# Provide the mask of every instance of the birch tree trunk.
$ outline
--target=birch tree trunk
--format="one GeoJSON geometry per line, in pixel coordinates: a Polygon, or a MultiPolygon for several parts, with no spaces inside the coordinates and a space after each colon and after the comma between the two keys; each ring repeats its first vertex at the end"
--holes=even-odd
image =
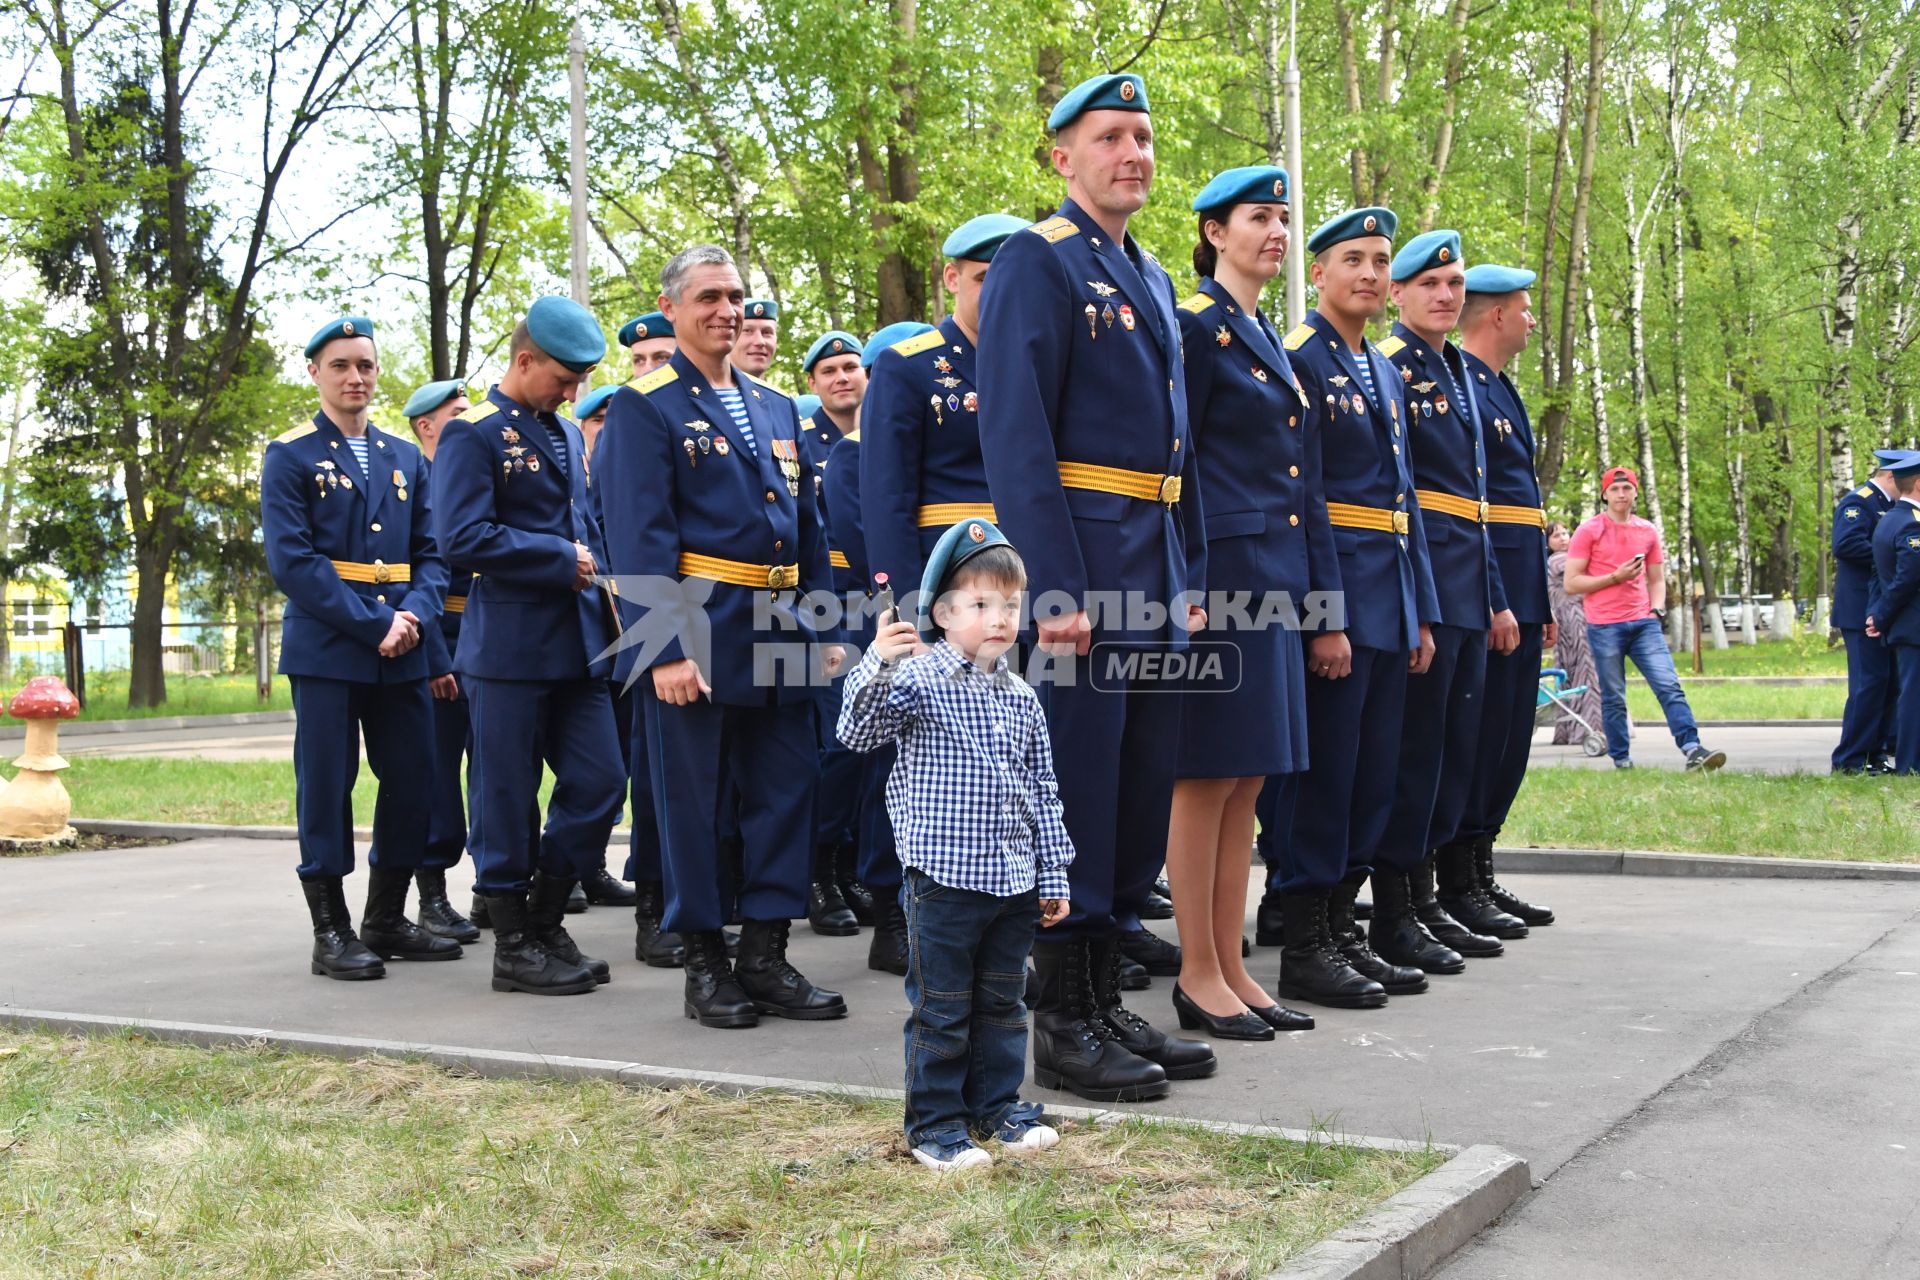
{"type": "Polygon", "coordinates": [[[1423,232],[1432,229],[1438,214],[1438,194],[1449,162],[1453,139],[1458,87],[1465,63],[1467,48],[1466,30],[1471,0],[1454,0],[1449,20],[1449,44],[1444,78],[1442,113],[1436,125],[1428,171],[1423,181],[1424,205],[1418,228],[1423,232]]]}
{"type": "MultiPolygon", "coordinates": [[[[1685,205],[1684,164],[1687,141],[1685,130],[1686,95],[1678,10],[1670,8],[1668,88],[1666,124],[1672,174],[1671,201],[1671,341],[1674,408],[1672,427],[1676,468],[1675,497],[1678,510],[1677,545],[1689,551],[1694,547],[1691,481],[1691,455],[1685,333],[1686,290],[1685,281],[1685,205]]],[[[1680,561],[1681,614],[1690,617],[1689,604],[1693,596],[1694,564],[1691,555],[1680,561]]],[[[1715,648],[1725,648],[1724,632],[1716,633],[1715,648]]]]}

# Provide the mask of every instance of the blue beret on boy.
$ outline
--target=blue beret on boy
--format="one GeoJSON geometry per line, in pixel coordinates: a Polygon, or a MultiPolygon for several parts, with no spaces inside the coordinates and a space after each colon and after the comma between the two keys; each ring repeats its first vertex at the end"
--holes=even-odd
{"type": "Polygon", "coordinates": [[[537,299],[527,313],[526,324],[533,343],[549,357],[573,372],[585,373],[600,361],[606,350],[605,338],[598,321],[588,310],[568,297],[549,295],[537,299]]]}
{"type": "Polygon", "coordinates": [[[1122,73],[1097,75],[1082,82],[1060,99],[1048,118],[1047,127],[1056,131],[1068,125],[1088,111],[1109,109],[1150,113],[1144,81],[1136,74],[1122,73]]]}
{"type": "Polygon", "coordinates": [[[1317,254],[1335,244],[1352,239],[1384,235],[1391,242],[1397,229],[1397,217],[1391,210],[1381,207],[1367,207],[1344,212],[1327,221],[1312,233],[1307,242],[1308,253],[1317,254]]]}
{"type": "Polygon", "coordinates": [[[614,383],[601,386],[585,394],[574,405],[574,417],[576,421],[585,419],[605,410],[607,402],[621,384],[614,383]]]}
{"type": "Polygon", "coordinates": [[[1025,220],[1007,214],[989,213],[972,218],[953,231],[942,244],[942,255],[949,260],[989,262],[1000,245],[1011,235],[1030,224],[1025,220]]]}
{"type": "Polygon", "coordinates": [[[1228,169],[1215,176],[1192,201],[1194,212],[1202,212],[1244,203],[1285,204],[1288,198],[1288,175],[1282,167],[1269,165],[1256,165],[1228,169]]]}
{"type": "Polygon", "coordinates": [[[673,326],[661,312],[655,311],[644,314],[629,321],[618,331],[617,338],[621,347],[631,347],[635,342],[645,339],[675,336],[673,326]]]}
{"type": "Polygon", "coordinates": [[[768,299],[747,299],[744,304],[745,318],[754,320],[765,319],[777,320],[779,316],[779,305],[776,301],[768,299]]]}
{"type": "Polygon", "coordinates": [[[409,419],[431,413],[465,391],[464,380],[456,378],[428,383],[415,391],[406,402],[403,408],[403,416],[409,419]]]}
{"type": "Polygon", "coordinates": [[[880,353],[890,347],[909,338],[929,331],[934,327],[918,321],[901,321],[884,326],[868,338],[861,359],[862,367],[870,369],[880,353]]]}
{"type": "Polygon", "coordinates": [[[819,360],[849,354],[862,355],[862,344],[849,333],[835,330],[826,333],[817,338],[808,350],[803,360],[803,372],[810,372],[819,360]]]}
{"type": "Polygon", "coordinates": [[[371,339],[374,334],[374,323],[365,316],[345,316],[330,322],[314,333],[304,349],[305,357],[310,361],[316,358],[319,352],[328,342],[342,338],[365,337],[371,339]]]}
{"type": "Polygon", "coordinates": [[[982,519],[969,519],[955,523],[942,534],[928,558],[920,585],[916,622],[922,636],[937,637],[944,631],[933,620],[932,611],[941,591],[956,570],[973,556],[993,546],[1010,545],[1008,540],[992,522],[982,519]]]}
{"type": "Polygon", "coordinates": [[[1394,257],[1391,264],[1390,279],[1395,282],[1403,282],[1434,268],[1459,263],[1461,259],[1461,241],[1458,231],[1437,229],[1420,234],[1408,242],[1394,257]]]}
{"type": "Polygon", "coordinates": [[[1529,288],[1537,278],[1537,273],[1531,270],[1483,263],[1468,268],[1465,274],[1465,286],[1468,293],[1502,294],[1529,288]]]}

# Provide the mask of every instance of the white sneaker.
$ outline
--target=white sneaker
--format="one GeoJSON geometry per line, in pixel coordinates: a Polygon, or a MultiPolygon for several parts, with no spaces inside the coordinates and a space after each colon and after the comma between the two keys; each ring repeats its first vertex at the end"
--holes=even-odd
{"type": "Polygon", "coordinates": [[[1008,1149],[1041,1150],[1054,1148],[1059,1142],[1059,1135],[1056,1130],[1045,1124],[1034,1122],[1029,1124],[1004,1126],[994,1139],[1008,1149]]]}
{"type": "Polygon", "coordinates": [[[971,1168],[989,1166],[992,1162],[991,1154],[969,1140],[956,1143],[928,1142],[914,1148],[911,1154],[920,1164],[941,1173],[954,1172],[971,1168]]]}

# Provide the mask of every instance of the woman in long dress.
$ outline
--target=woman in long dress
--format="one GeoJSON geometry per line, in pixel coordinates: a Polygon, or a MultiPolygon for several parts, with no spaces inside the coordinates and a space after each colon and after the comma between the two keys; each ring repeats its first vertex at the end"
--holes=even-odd
{"type": "MultiPolygon", "coordinates": [[[[1564,582],[1570,533],[1564,522],[1554,522],[1549,528],[1548,580],[1552,612],[1558,631],[1554,664],[1566,671],[1568,685],[1584,687],[1584,691],[1567,701],[1598,733],[1603,732],[1597,677],[1589,647],[1582,601],[1566,592],[1564,582]]],[[[1580,744],[1589,732],[1569,715],[1560,713],[1556,719],[1553,741],[1555,745],[1580,744]]]]}

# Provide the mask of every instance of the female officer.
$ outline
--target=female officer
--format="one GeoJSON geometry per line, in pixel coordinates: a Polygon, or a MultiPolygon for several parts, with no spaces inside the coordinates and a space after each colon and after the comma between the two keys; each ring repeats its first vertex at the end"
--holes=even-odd
{"type": "Polygon", "coordinates": [[[1317,475],[1317,449],[1305,447],[1305,403],[1277,332],[1258,308],[1263,288],[1279,273],[1289,240],[1286,171],[1265,165],[1231,169],[1216,176],[1194,200],[1200,238],[1193,255],[1201,292],[1180,304],[1189,415],[1205,508],[1209,630],[1195,637],[1197,672],[1187,690],[1166,860],[1184,957],[1172,998],[1182,1026],[1224,1038],[1267,1040],[1278,1030],[1310,1029],[1312,1017],[1276,1006],[1247,972],[1240,954],[1256,803],[1266,775],[1298,772],[1307,766],[1303,649],[1291,615],[1308,590],[1308,555],[1332,555],[1331,533],[1317,475]],[[1287,593],[1286,622],[1276,620],[1268,593],[1287,593]]]}

